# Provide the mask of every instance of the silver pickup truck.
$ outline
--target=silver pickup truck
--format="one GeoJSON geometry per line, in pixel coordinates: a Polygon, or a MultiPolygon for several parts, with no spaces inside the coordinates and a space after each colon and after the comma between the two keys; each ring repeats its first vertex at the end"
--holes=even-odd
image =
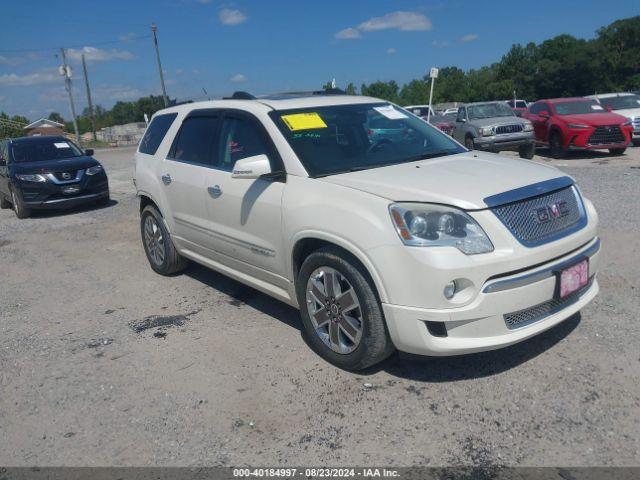
{"type": "Polygon", "coordinates": [[[504,102],[479,102],[466,104],[460,107],[457,114],[453,136],[458,141],[471,150],[476,149],[495,152],[507,150],[517,150],[521,158],[529,159],[533,158],[535,151],[535,141],[532,123],[515,115],[510,107],[504,102]]]}

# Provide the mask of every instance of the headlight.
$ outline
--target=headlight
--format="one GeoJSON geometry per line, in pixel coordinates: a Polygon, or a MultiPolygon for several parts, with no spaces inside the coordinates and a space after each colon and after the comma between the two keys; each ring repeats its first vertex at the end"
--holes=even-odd
{"type": "Polygon", "coordinates": [[[468,215],[462,211],[454,208],[436,205],[404,203],[396,203],[389,206],[392,221],[404,245],[429,247],[434,246],[450,246],[458,249],[465,254],[470,255],[491,252],[495,248],[481,227],[468,215]]]}
{"type": "Polygon", "coordinates": [[[494,135],[493,128],[491,127],[479,127],[481,128],[477,128],[478,135],[485,136],[490,136],[494,135]]]}
{"type": "Polygon", "coordinates": [[[86,174],[89,175],[94,175],[102,171],[103,169],[104,168],[100,165],[95,165],[97,166],[93,166],[86,169],[86,174]]]}
{"type": "Polygon", "coordinates": [[[46,182],[46,178],[43,176],[39,174],[16,174],[16,178],[23,181],[30,182],[46,182]]]}
{"type": "Polygon", "coordinates": [[[582,129],[591,128],[587,125],[581,124],[573,124],[569,123],[568,126],[568,128],[578,129],[582,129]]]}
{"type": "Polygon", "coordinates": [[[524,132],[528,132],[533,131],[533,125],[531,122],[527,122],[523,124],[523,130],[524,132]]]}

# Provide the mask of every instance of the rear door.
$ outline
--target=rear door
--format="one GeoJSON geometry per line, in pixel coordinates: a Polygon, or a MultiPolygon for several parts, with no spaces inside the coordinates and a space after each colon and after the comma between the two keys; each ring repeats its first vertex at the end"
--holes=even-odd
{"type": "Polygon", "coordinates": [[[260,121],[248,112],[229,110],[224,113],[220,129],[221,134],[218,144],[217,165],[205,172],[204,181],[206,189],[207,229],[210,233],[207,246],[225,256],[221,259],[234,268],[274,284],[286,286],[282,230],[282,197],[285,184],[283,177],[277,178],[240,179],[230,177],[235,162],[241,159],[263,154],[269,156],[272,171],[285,171],[275,147],[260,121]]]}
{"type": "Polygon", "coordinates": [[[206,185],[205,181],[207,172],[214,166],[220,120],[220,111],[207,109],[193,111],[186,116],[174,140],[168,155],[163,162],[161,179],[174,224],[174,236],[188,248],[205,245],[208,240],[207,230],[206,185]]]}

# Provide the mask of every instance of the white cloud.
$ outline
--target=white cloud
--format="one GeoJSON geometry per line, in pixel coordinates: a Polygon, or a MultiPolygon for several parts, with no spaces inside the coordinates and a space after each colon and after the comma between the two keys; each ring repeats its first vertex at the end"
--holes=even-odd
{"type": "Polygon", "coordinates": [[[175,73],[177,74],[175,75],[181,75],[185,72],[184,71],[183,69],[176,69],[175,73]]]}
{"type": "Polygon", "coordinates": [[[67,55],[70,60],[79,62],[83,53],[87,61],[98,61],[125,60],[132,60],[136,57],[131,53],[127,51],[114,49],[102,49],[90,46],[86,46],[81,49],[67,49],[67,55]]]}
{"type": "Polygon", "coordinates": [[[211,3],[212,0],[196,0],[198,3],[203,4],[207,4],[211,3]]]}
{"type": "Polygon", "coordinates": [[[395,48],[389,48],[386,50],[387,54],[392,55],[396,53],[397,52],[395,48]]]}
{"type": "Polygon", "coordinates": [[[230,78],[230,81],[234,83],[240,83],[245,82],[247,81],[247,77],[244,75],[239,73],[230,78]]]}
{"type": "Polygon", "coordinates": [[[395,29],[403,31],[418,31],[429,30],[433,27],[430,19],[421,13],[402,11],[396,11],[380,17],[374,17],[360,24],[357,28],[362,31],[373,31],[389,29],[395,29]]]}
{"type": "Polygon", "coordinates": [[[128,33],[120,36],[119,39],[120,41],[124,42],[128,42],[132,40],[136,37],[136,34],[132,32],[130,32],[128,33]]]}
{"type": "Polygon", "coordinates": [[[460,38],[460,41],[464,43],[473,41],[479,38],[477,34],[468,34],[460,38]]]}
{"type": "Polygon", "coordinates": [[[219,18],[220,22],[224,25],[234,26],[242,23],[246,21],[247,19],[246,15],[239,10],[224,8],[219,11],[219,18]]]}
{"type": "Polygon", "coordinates": [[[335,33],[334,36],[337,39],[356,39],[361,37],[360,33],[357,29],[353,28],[346,28],[335,33]]]}
{"type": "Polygon", "coordinates": [[[450,45],[449,41],[443,41],[433,40],[432,43],[433,46],[438,47],[447,47],[450,45]]]}
{"type": "Polygon", "coordinates": [[[147,94],[141,90],[131,86],[119,84],[100,84],[92,91],[97,101],[103,102],[114,101],[120,101],[135,100],[147,94]]]}
{"type": "Polygon", "coordinates": [[[56,81],[62,82],[60,75],[55,71],[48,71],[35,72],[21,75],[13,73],[0,75],[0,86],[27,86],[44,84],[58,82],[56,81]]]}

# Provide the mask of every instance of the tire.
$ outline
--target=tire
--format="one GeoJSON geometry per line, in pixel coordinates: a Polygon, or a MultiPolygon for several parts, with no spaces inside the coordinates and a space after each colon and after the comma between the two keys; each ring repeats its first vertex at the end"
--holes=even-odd
{"type": "Polygon", "coordinates": [[[5,198],[1,196],[0,197],[0,209],[7,209],[11,208],[12,205],[10,201],[9,201],[5,198]]]}
{"type": "Polygon", "coordinates": [[[550,134],[549,143],[550,153],[552,158],[557,159],[564,157],[566,153],[566,150],[563,145],[563,141],[562,136],[560,132],[555,131],[550,134]]]}
{"type": "Polygon", "coordinates": [[[309,344],[316,353],[329,362],[342,369],[355,371],[364,369],[382,361],[392,354],[395,349],[389,336],[381,306],[367,272],[351,257],[337,249],[327,247],[319,250],[308,256],[303,263],[296,282],[296,290],[305,334],[309,344]],[[327,291],[326,282],[331,278],[336,279],[335,289],[327,291]]]}
{"type": "Polygon", "coordinates": [[[169,276],[184,270],[188,264],[188,260],[178,253],[165,226],[163,218],[159,212],[154,206],[147,205],[141,213],[141,236],[144,249],[151,268],[157,273],[162,275],[169,276]]]}
{"type": "Polygon", "coordinates": [[[535,145],[536,144],[533,143],[525,145],[519,147],[519,154],[520,158],[531,160],[534,157],[535,153],[535,145]]]}
{"type": "Polygon", "coordinates": [[[109,195],[107,195],[107,196],[96,201],[96,205],[101,206],[106,206],[110,204],[111,200],[109,195]]]}
{"type": "Polygon", "coordinates": [[[618,156],[624,154],[624,153],[626,150],[626,148],[611,148],[613,149],[609,149],[610,154],[613,155],[618,156]]]}
{"type": "Polygon", "coordinates": [[[17,194],[15,190],[11,190],[13,209],[17,218],[22,219],[28,218],[31,214],[31,210],[25,206],[19,194],[17,194]]]}
{"type": "Polygon", "coordinates": [[[468,135],[468,136],[465,137],[465,147],[469,150],[474,150],[475,148],[474,141],[472,137],[468,135]]]}

